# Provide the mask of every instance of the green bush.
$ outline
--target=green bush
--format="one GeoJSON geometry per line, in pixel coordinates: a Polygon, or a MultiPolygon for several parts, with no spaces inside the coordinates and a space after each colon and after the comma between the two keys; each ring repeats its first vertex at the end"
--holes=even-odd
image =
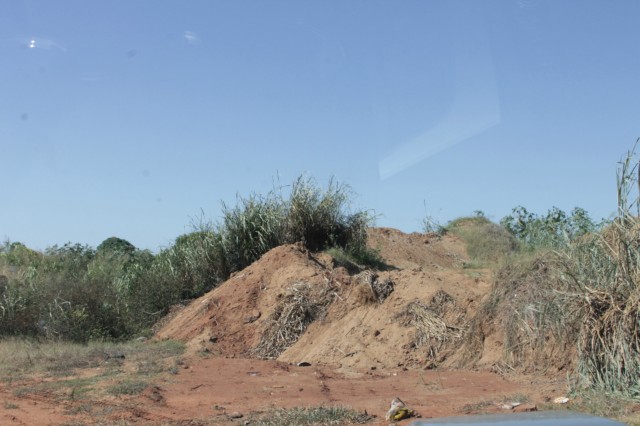
{"type": "Polygon", "coordinates": [[[584,209],[577,207],[572,210],[570,215],[554,206],[543,216],[532,213],[522,206],[518,206],[512,210],[512,214],[505,217],[499,223],[527,248],[543,247],[560,248],[565,247],[571,242],[582,236],[599,230],[606,222],[595,223],[584,209]]]}
{"type": "Polygon", "coordinates": [[[96,252],[101,253],[128,254],[134,253],[136,250],[135,246],[126,240],[116,237],[110,237],[102,242],[97,248],[96,252]]]}

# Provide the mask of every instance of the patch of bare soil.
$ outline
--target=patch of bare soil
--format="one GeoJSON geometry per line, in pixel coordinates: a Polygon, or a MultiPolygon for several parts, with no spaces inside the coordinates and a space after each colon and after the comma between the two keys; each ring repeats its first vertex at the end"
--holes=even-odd
{"type": "Polygon", "coordinates": [[[0,385],[0,399],[5,403],[0,408],[1,424],[32,425],[89,424],[138,424],[171,425],[240,424],[253,415],[267,412],[271,409],[325,405],[349,406],[376,416],[371,425],[387,425],[384,415],[392,399],[398,395],[424,418],[472,413],[478,406],[485,412],[501,412],[500,403],[520,398],[525,393],[532,401],[542,401],[557,394],[563,385],[549,382],[538,383],[511,381],[491,372],[445,371],[413,369],[392,371],[381,369],[346,374],[338,371],[331,365],[315,365],[300,367],[277,361],[220,357],[202,358],[196,356],[183,365],[177,374],[165,376],[136,396],[124,396],[95,400],[59,400],[45,394],[15,396],[10,386],[0,385]],[[242,413],[242,418],[235,420],[229,416],[234,413],[242,413]]]}

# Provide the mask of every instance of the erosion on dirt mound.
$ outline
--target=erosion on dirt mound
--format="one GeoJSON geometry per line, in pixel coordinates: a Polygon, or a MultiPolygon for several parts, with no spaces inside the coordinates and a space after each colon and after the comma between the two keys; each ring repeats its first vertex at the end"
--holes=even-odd
{"type": "Polygon", "coordinates": [[[468,274],[463,265],[467,259],[463,243],[455,237],[418,234],[405,234],[395,229],[380,228],[369,231],[369,244],[378,250],[388,267],[383,271],[348,271],[326,253],[311,253],[299,244],[277,247],[215,289],[173,314],[157,332],[157,337],[184,340],[192,351],[203,351],[226,357],[271,357],[287,362],[306,362],[330,364],[352,370],[438,365],[457,347],[467,321],[474,313],[490,285],[479,275],[468,274]]]}

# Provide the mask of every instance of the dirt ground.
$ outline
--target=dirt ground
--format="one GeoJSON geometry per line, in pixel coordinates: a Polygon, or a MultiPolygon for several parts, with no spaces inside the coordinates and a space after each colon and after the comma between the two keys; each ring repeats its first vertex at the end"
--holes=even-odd
{"type": "MultiPolygon", "coordinates": [[[[333,366],[320,366],[298,367],[275,361],[222,358],[215,357],[207,359],[193,359],[176,375],[168,376],[135,397],[106,398],[100,401],[91,401],[93,408],[89,415],[81,407],[88,402],[61,401],[46,395],[28,395],[17,397],[12,393],[11,386],[0,386],[0,425],[124,424],[190,425],[207,424],[242,424],[253,415],[277,408],[335,405],[348,406],[378,417],[369,424],[386,426],[384,415],[392,399],[398,396],[425,418],[480,412],[497,412],[501,410],[497,405],[527,396],[531,401],[540,403],[563,391],[563,383],[540,380],[533,381],[523,378],[509,380],[490,372],[415,370],[401,371],[373,371],[346,375],[337,372],[333,366]],[[233,413],[241,413],[243,417],[235,421],[228,416],[233,413]]],[[[399,424],[410,424],[409,419],[399,424]]]]}
{"type": "MultiPolygon", "coordinates": [[[[155,340],[172,339],[185,342],[187,349],[178,370],[161,377],[136,396],[112,396],[90,401],[92,410],[85,409],[86,401],[45,392],[16,394],[15,383],[0,383],[0,424],[33,425],[108,424],[242,424],[273,408],[306,407],[324,405],[348,406],[378,417],[371,424],[387,424],[384,415],[393,397],[399,397],[424,418],[497,411],[507,402],[521,402],[520,410],[536,404],[541,405],[566,392],[565,375],[535,377],[498,375],[491,365],[500,358],[501,342],[493,338],[476,356],[473,364],[463,365],[458,343],[467,322],[475,313],[490,288],[489,271],[467,268],[465,247],[456,237],[403,233],[394,229],[382,228],[370,230],[370,244],[379,250],[387,266],[376,273],[361,272],[338,262],[325,253],[313,255],[299,245],[278,247],[215,289],[184,307],[175,309],[158,327],[155,340]],[[272,327],[296,285],[302,283],[324,290],[322,311],[293,343],[281,348],[268,359],[262,359],[260,349],[270,342],[272,327]],[[408,314],[416,302],[427,308],[443,326],[438,338],[421,335],[408,314]],[[385,294],[373,292],[373,288],[387,289],[385,294]],[[239,419],[228,417],[233,413],[243,414],[239,419]],[[296,366],[300,362],[310,363],[307,367],[296,366]]],[[[84,371],[80,375],[90,375],[96,372],[84,371]]],[[[45,378],[30,378],[34,383],[45,378]]]]}

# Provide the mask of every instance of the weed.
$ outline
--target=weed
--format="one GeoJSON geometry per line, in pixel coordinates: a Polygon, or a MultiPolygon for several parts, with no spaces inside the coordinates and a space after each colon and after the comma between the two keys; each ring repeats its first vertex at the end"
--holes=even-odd
{"type": "Polygon", "coordinates": [[[360,424],[366,423],[373,418],[366,413],[361,413],[345,407],[325,406],[320,407],[302,408],[280,409],[271,411],[261,416],[257,419],[255,424],[262,426],[286,426],[325,425],[337,425],[360,424]]]}
{"type": "Polygon", "coordinates": [[[19,406],[9,401],[5,400],[3,404],[3,407],[6,409],[18,409],[19,407],[19,406]]]}
{"type": "Polygon", "coordinates": [[[92,413],[94,408],[92,404],[90,403],[84,403],[68,408],[65,412],[65,414],[70,415],[74,415],[86,413],[92,413]]]}
{"type": "Polygon", "coordinates": [[[460,412],[464,414],[480,414],[486,412],[489,408],[494,406],[494,403],[490,401],[483,401],[478,402],[466,404],[460,408],[460,412]]]}
{"type": "Polygon", "coordinates": [[[149,384],[148,382],[139,380],[124,380],[108,388],[107,392],[113,395],[119,396],[120,395],[136,395],[142,392],[149,384]]]}

